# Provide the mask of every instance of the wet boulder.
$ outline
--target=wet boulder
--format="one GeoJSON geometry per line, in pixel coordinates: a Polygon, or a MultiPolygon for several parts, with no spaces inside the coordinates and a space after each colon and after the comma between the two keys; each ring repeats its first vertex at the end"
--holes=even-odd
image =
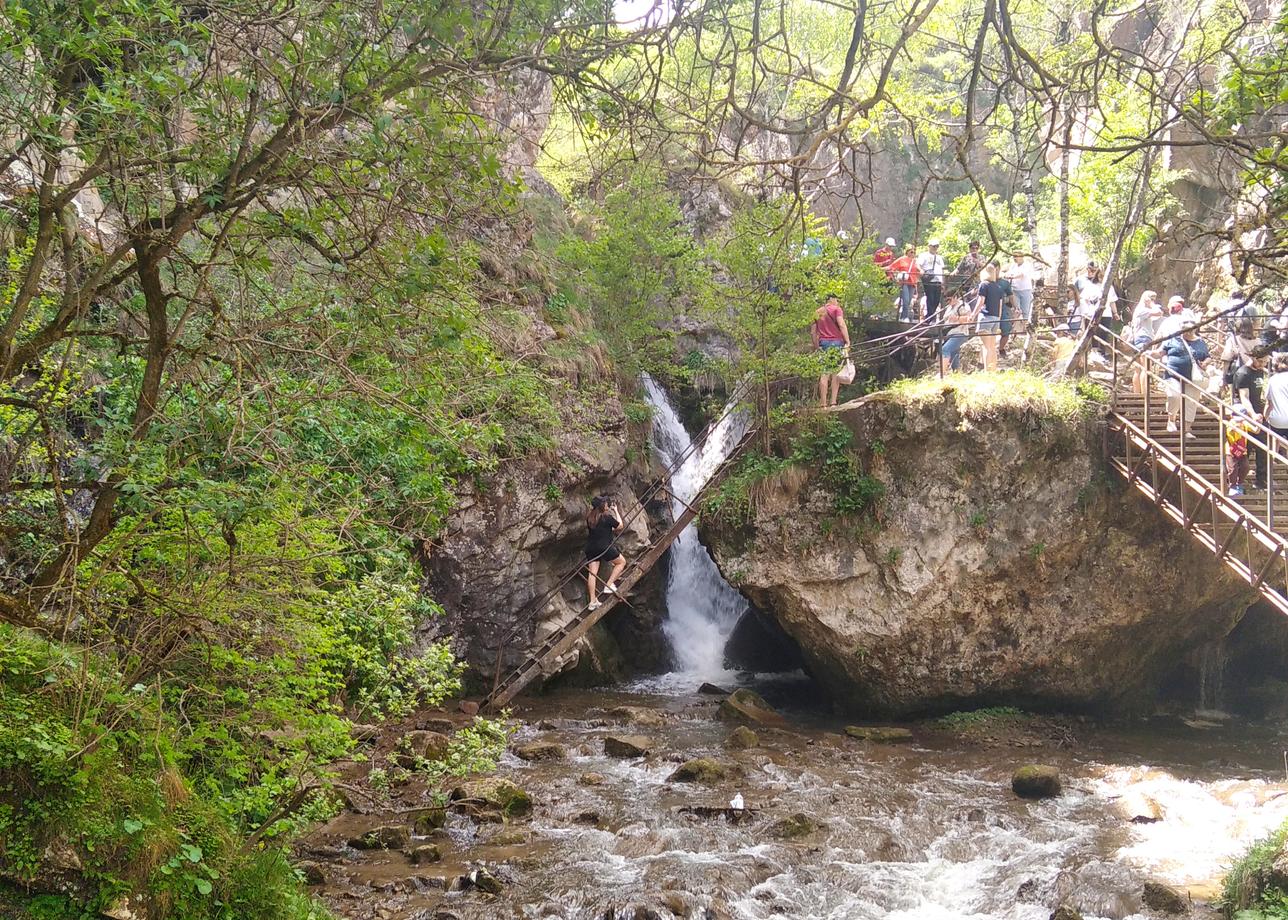
{"type": "Polygon", "coordinates": [[[438,732],[425,730],[415,730],[405,734],[398,743],[399,752],[393,758],[399,766],[409,769],[415,768],[419,760],[439,760],[446,756],[451,743],[450,738],[438,732]]]}
{"type": "Polygon", "coordinates": [[[671,721],[665,713],[644,707],[630,706],[618,706],[609,711],[609,715],[618,720],[648,727],[665,727],[671,721]]]}
{"type": "Polygon", "coordinates": [[[320,863],[310,860],[307,860],[296,863],[294,867],[304,881],[306,885],[311,886],[321,885],[326,883],[326,878],[323,867],[320,863]]]}
{"type": "Polygon", "coordinates": [[[744,688],[735,691],[719,704],[718,717],[727,721],[782,726],[786,726],[786,720],[779,714],[761,697],[753,691],[744,688]]]}
{"type": "Polygon", "coordinates": [[[597,786],[602,785],[607,781],[607,777],[603,774],[595,772],[588,772],[581,774],[578,781],[581,785],[590,786],[597,786]]]}
{"type": "Polygon", "coordinates": [[[520,830],[511,829],[509,830],[504,830],[487,838],[487,844],[494,846],[516,846],[524,844],[528,842],[529,838],[528,834],[520,830]]]}
{"type": "Polygon", "coordinates": [[[360,836],[349,840],[350,846],[360,850],[400,849],[408,844],[410,835],[406,827],[398,825],[388,825],[371,829],[360,836]]]}
{"type": "Polygon", "coordinates": [[[1013,774],[1011,784],[1013,792],[1019,797],[1029,799],[1041,799],[1059,796],[1062,790],[1062,784],[1058,767],[1032,764],[1020,767],[1013,774]]]}
{"type": "Polygon", "coordinates": [[[503,818],[521,817],[531,812],[533,802],[526,792],[510,781],[495,777],[489,777],[465,782],[450,792],[449,800],[456,807],[471,810],[483,817],[493,816],[503,818]]]}
{"type": "Polygon", "coordinates": [[[1142,901],[1147,908],[1161,913],[1173,915],[1188,913],[1189,904],[1185,896],[1177,890],[1165,884],[1155,881],[1145,882],[1142,894],[1142,901]]]}
{"type": "Polygon", "coordinates": [[[514,754],[521,759],[530,762],[560,760],[567,759],[567,750],[563,745],[553,741],[545,740],[539,740],[516,746],[513,750],[514,754]]]}
{"type": "Polygon", "coordinates": [[[418,866],[441,861],[442,855],[439,846],[432,844],[422,844],[412,847],[408,852],[408,857],[411,863],[418,866]]]}
{"type": "Polygon", "coordinates": [[[723,688],[708,682],[704,682],[698,688],[697,693],[701,695],[722,696],[728,695],[729,691],[723,688]]]}
{"type": "Polygon", "coordinates": [[[756,733],[746,726],[739,726],[732,731],[726,744],[730,749],[741,750],[747,749],[758,746],[759,739],[756,733]]]}
{"type": "Polygon", "coordinates": [[[442,808],[432,808],[421,813],[414,819],[413,830],[417,836],[428,836],[446,825],[446,810],[442,808]]]}
{"type": "Polygon", "coordinates": [[[1083,920],[1082,915],[1075,909],[1066,905],[1061,905],[1054,910],[1050,915],[1049,920],[1083,920]]]}
{"type": "Polygon", "coordinates": [[[710,758],[694,758],[683,763],[668,776],[668,782],[677,783],[695,783],[711,785],[726,780],[740,772],[735,768],[710,758]]]}
{"type": "Polygon", "coordinates": [[[902,727],[886,726],[856,726],[852,725],[845,728],[845,734],[859,740],[883,743],[894,743],[911,741],[913,737],[911,730],[902,727]]]}
{"type": "Polygon", "coordinates": [[[824,824],[812,817],[803,813],[797,813],[774,822],[766,830],[766,835],[780,839],[797,839],[808,836],[824,828],[824,824]]]}
{"type": "Polygon", "coordinates": [[[462,879],[462,887],[475,889],[489,894],[498,895],[503,891],[502,883],[490,872],[485,867],[478,867],[471,870],[462,879]]]}
{"type": "Polygon", "coordinates": [[[652,749],[654,745],[653,739],[640,735],[611,735],[604,738],[604,753],[609,756],[625,758],[634,758],[646,756],[652,749]]]}

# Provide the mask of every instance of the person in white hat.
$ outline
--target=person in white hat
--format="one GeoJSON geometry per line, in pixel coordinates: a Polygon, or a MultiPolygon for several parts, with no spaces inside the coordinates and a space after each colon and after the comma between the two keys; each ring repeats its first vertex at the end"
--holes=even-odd
{"type": "Polygon", "coordinates": [[[877,267],[884,271],[889,280],[892,276],[892,271],[890,267],[895,260],[896,256],[894,248],[896,244],[894,238],[886,238],[884,245],[876,250],[873,256],[873,260],[877,267]]]}
{"type": "Polygon", "coordinates": [[[946,268],[945,260],[939,253],[939,241],[932,240],[927,244],[928,251],[918,256],[917,263],[921,271],[921,284],[925,299],[925,319],[932,323],[936,322],[943,294],[944,273],[946,268]]]}

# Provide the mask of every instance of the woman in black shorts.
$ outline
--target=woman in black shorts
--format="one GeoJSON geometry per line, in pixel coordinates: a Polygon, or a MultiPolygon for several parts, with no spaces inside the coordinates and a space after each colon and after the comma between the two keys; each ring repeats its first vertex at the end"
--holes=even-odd
{"type": "Polygon", "coordinates": [[[627,561],[614,544],[614,537],[624,526],[621,514],[606,496],[597,496],[592,502],[592,506],[586,517],[588,531],[585,554],[587,560],[589,605],[587,609],[594,610],[601,605],[597,595],[597,578],[601,561],[612,563],[612,569],[603,586],[604,593],[617,594],[615,584],[627,561]]]}

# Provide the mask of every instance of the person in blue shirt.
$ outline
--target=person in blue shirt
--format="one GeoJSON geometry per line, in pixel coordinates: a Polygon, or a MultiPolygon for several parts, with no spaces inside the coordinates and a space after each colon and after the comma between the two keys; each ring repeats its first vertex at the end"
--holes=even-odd
{"type": "MultiPolygon", "coordinates": [[[[1192,330],[1186,330],[1183,334],[1172,336],[1161,344],[1161,359],[1168,372],[1164,384],[1168,417],[1167,432],[1177,432],[1179,428],[1180,413],[1184,407],[1186,428],[1191,429],[1197,410],[1195,384],[1204,378],[1203,368],[1210,356],[1205,342],[1192,330]],[[1191,399],[1183,400],[1181,394],[1187,391],[1191,399]]],[[[1192,430],[1187,430],[1187,438],[1195,438],[1192,430]]]]}

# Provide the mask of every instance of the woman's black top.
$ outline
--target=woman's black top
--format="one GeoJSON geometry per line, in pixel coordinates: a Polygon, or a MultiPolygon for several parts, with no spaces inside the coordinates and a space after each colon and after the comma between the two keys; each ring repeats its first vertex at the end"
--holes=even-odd
{"type": "Polygon", "coordinates": [[[619,526],[619,522],[609,514],[605,513],[601,516],[596,524],[588,527],[586,554],[587,558],[594,558],[604,553],[612,546],[615,529],[619,526]]]}

